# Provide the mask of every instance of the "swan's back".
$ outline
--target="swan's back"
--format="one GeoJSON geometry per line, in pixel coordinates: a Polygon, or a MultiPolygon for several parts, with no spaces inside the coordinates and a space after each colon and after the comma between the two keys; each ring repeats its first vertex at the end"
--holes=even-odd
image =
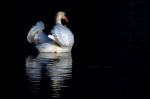
{"type": "Polygon", "coordinates": [[[56,38],[61,45],[68,47],[72,47],[74,43],[74,37],[72,33],[68,27],[67,29],[67,27],[60,24],[56,24],[51,31],[52,35],[56,38]]]}

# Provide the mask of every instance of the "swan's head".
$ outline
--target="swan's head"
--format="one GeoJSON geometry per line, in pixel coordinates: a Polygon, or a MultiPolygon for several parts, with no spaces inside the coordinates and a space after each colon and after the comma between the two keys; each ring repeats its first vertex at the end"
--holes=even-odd
{"type": "Polygon", "coordinates": [[[67,14],[65,12],[61,11],[59,11],[56,16],[57,16],[57,18],[65,20],[67,22],[69,22],[65,14],[67,14]]]}

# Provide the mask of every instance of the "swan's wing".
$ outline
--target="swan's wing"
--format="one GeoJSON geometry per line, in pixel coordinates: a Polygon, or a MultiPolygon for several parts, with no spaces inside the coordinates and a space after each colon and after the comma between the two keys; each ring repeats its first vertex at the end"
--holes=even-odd
{"type": "Polygon", "coordinates": [[[42,33],[45,27],[43,23],[43,22],[40,21],[35,24],[37,25],[32,26],[32,27],[28,33],[27,35],[27,39],[29,43],[35,43],[35,40],[38,39],[38,35],[41,31],[42,33]]]}
{"type": "Polygon", "coordinates": [[[58,24],[56,24],[51,31],[52,34],[56,40],[57,41],[63,46],[68,46],[66,47],[71,46],[74,44],[74,37],[72,33],[69,28],[68,28],[65,26],[58,24]]]}
{"type": "Polygon", "coordinates": [[[44,23],[40,21],[36,23],[37,24],[33,26],[28,33],[27,38],[28,42],[31,43],[37,44],[42,43],[51,43],[54,41],[48,37],[43,31],[45,28],[44,23]]]}
{"type": "Polygon", "coordinates": [[[49,34],[48,37],[55,42],[54,43],[54,44],[60,47],[61,45],[57,39],[52,35],[49,34]]]}

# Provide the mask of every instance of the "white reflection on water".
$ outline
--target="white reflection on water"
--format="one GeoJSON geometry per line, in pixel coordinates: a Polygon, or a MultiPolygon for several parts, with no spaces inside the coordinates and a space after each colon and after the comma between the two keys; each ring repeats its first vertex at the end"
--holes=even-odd
{"type": "Polygon", "coordinates": [[[28,56],[26,60],[26,74],[30,83],[32,83],[32,92],[39,92],[41,84],[41,80],[43,76],[43,71],[49,79],[50,81],[50,86],[53,92],[52,97],[60,97],[60,91],[62,88],[63,87],[68,87],[68,86],[64,84],[66,79],[71,79],[72,75],[72,60],[71,53],[39,53],[39,55],[35,58],[31,57],[33,56],[28,56]]]}

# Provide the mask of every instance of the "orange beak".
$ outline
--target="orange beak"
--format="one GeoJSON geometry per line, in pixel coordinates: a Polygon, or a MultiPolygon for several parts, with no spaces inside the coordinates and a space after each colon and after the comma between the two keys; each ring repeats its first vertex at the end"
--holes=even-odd
{"type": "Polygon", "coordinates": [[[66,16],[64,16],[64,20],[69,23],[69,22],[66,16]]]}

